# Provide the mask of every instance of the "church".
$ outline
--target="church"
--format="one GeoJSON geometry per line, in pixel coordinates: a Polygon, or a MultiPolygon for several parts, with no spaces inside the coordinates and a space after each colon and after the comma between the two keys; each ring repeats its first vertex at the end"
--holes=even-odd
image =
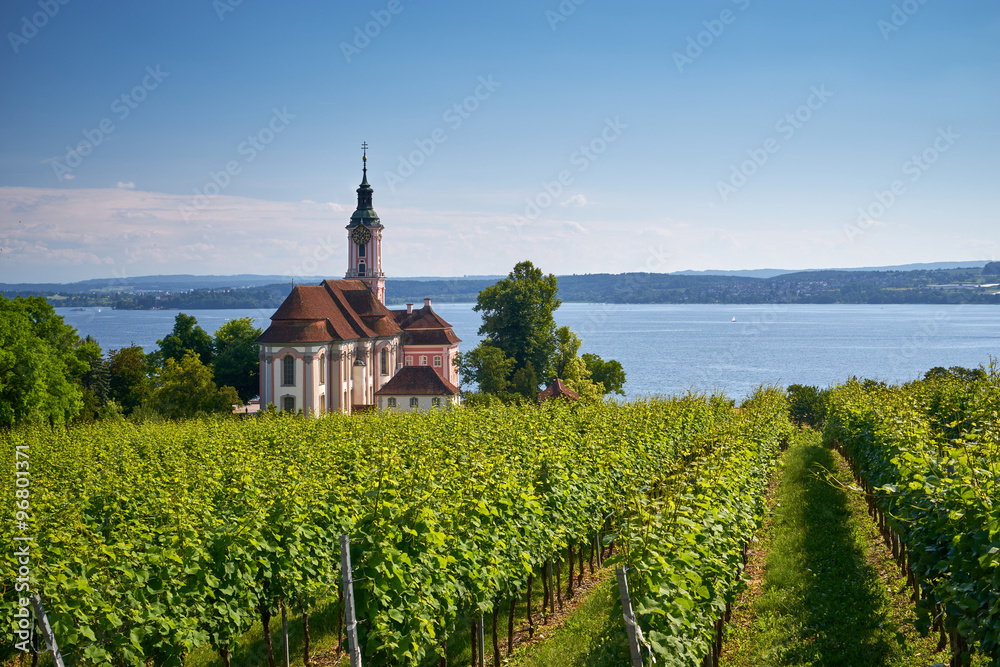
{"type": "Polygon", "coordinates": [[[385,276],[381,265],[383,226],[373,207],[373,190],[367,180],[367,151],[363,155],[363,179],[357,191],[358,205],[346,228],[348,237],[348,264],[344,280],[325,280],[318,285],[296,285],[271,318],[271,323],[257,340],[260,351],[260,408],[274,405],[278,411],[319,415],[333,411],[345,414],[374,409],[427,410],[459,404],[458,376],[454,364],[460,342],[450,324],[433,311],[429,297],[419,309],[408,303],[405,309],[391,310],[385,306],[385,276]]]}

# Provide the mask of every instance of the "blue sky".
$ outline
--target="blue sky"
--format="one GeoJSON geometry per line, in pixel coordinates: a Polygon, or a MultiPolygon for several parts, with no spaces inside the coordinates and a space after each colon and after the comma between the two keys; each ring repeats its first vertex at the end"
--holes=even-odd
{"type": "Polygon", "coordinates": [[[1000,5],[986,0],[829,1],[731,0],[691,3],[581,1],[434,2],[383,0],[346,3],[213,0],[158,2],[14,0],[0,8],[0,112],[0,282],[58,281],[168,273],[341,275],[346,267],[346,224],[355,202],[362,140],[369,142],[370,177],[385,230],[384,270],[391,276],[498,274],[525,258],[556,274],[701,269],[810,268],[998,258],[1000,159],[1000,5]]]}

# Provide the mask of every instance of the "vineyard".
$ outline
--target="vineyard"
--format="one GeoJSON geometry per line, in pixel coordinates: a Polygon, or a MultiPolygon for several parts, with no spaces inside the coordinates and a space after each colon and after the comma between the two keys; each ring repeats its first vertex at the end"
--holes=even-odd
{"type": "Polygon", "coordinates": [[[906,577],[918,610],[920,630],[938,633],[941,649],[949,648],[953,666],[968,664],[972,654],[979,654],[991,664],[1000,666],[1000,442],[1000,378],[993,369],[979,377],[936,376],[901,387],[888,387],[880,383],[851,381],[832,391],[824,435],[827,443],[838,448],[849,462],[873,516],[906,577]]]}
{"type": "MultiPolygon", "coordinates": [[[[505,614],[543,586],[549,598],[553,566],[584,569],[585,552],[599,560],[612,549],[628,574],[637,621],[644,632],[644,650],[665,665],[697,665],[717,654],[722,622],[739,584],[747,543],[763,515],[763,491],[774,468],[779,445],[790,432],[783,393],[762,389],[739,408],[722,398],[689,397],[624,405],[508,407],[411,415],[384,414],[316,419],[270,417],[249,421],[213,420],[139,424],[123,422],[68,428],[11,430],[2,436],[3,457],[12,463],[20,451],[30,463],[30,519],[24,532],[15,529],[15,486],[3,485],[2,534],[7,545],[18,535],[31,535],[30,589],[40,594],[67,665],[181,665],[195,648],[211,646],[227,666],[245,631],[285,609],[307,625],[309,611],[341,601],[339,535],[350,535],[359,633],[365,665],[441,665],[450,639],[464,634],[484,614],[505,614]]],[[[19,598],[8,582],[3,593],[4,616],[13,619],[19,598]]],[[[19,564],[7,557],[2,579],[14,582],[19,564]]]]}

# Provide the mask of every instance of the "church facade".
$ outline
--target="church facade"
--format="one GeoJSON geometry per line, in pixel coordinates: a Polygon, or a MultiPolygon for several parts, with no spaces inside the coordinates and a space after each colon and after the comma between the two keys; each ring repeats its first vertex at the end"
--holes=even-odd
{"type": "Polygon", "coordinates": [[[296,285],[271,318],[271,324],[257,340],[260,351],[260,407],[274,405],[278,411],[319,415],[329,412],[349,413],[367,409],[427,410],[459,403],[458,377],[454,364],[460,342],[450,324],[433,311],[430,299],[425,299],[422,307],[391,310],[385,306],[385,276],[381,265],[383,226],[372,205],[373,190],[367,180],[367,154],[363,155],[363,180],[357,191],[358,205],[347,226],[348,244],[348,264],[344,280],[325,280],[318,285],[296,285]]]}

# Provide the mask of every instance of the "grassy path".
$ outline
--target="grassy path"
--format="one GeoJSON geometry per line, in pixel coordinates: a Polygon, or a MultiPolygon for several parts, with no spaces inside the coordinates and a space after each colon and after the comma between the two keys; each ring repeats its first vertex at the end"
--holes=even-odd
{"type": "Polygon", "coordinates": [[[722,664],[727,667],[812,666],[877,667],[915,667],[948,660],[946,653],[934,655],[935,639],[921,637],[912,627],[912,606],[904,592],[906,579],[900,575],[868,517],[863,499],[846,488],[852,481],[842,457],[821,445],[819,435],[807,431],[796,438],[785,455],[783,474],[772,499],[771,513],[749,571],[753,585],[738,605],[728,629],[722,664]]]}

